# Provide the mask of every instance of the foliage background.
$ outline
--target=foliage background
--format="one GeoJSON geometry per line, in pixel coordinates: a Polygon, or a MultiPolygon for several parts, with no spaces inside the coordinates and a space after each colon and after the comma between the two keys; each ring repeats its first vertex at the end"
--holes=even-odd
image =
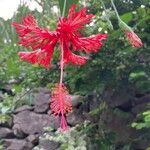
{"type": "MultiPolygon", "coordinates": [[[[111,7],[109,0],[105,0],[105,2],[107,13],[104,13],[104,9],[101,2],[98,0],[80,0],[78,4],[78,8],[86,5],[91,13],[95,14],[94,23],[86,26],[86,29],[82,32],[86,35],[94,34],[100,32],[109,34],[108,39],[102,48],[99,53],[90,55],[91,58],[85,66],[81,67],[72,66],[70,65],[66,67],[65,78],[65,83],[69,89],[71,94],[79,94],[86,97],[94,93],[98,97],[103,97],[105,91],[110,89],[116,91],[121,92],[120,89],[126,89],[128,92],[128,96],[139,96],[144,95],[150,92],[150,40],[149,32],[150,34],[150,17],[149,0],[134,0],[130,1],[124,0],[114,0],[115,3],[122,20],[132,27],[144,43],[143,47],[138,49],[132,48],[125,37],[123,32],[119,29],[117,20],[111,7]],[[110,19],[114,29],[112,30],[106,18],[110,19]]],[[[59,49],[56,49],[53,60],[51,69],[49,71],[39,67],[30,65],[26,62],[20,62],[16,52],[26,50],[25,48],[21,47],[17,44],[18,38],[13,27],[11,26],[11,22],[14,21],[20,22],[20,18],[31,12],[26,4],[22,3],[12,18],[7,20],[0,18],[0,84],[0,90],[9,93],[5,97],[4,101],[0,103],[1,112],[1,116],[5,113],[11,113],[17,107],[26,103],[30,104],[29,98],[22,98],[20,95],[24,94],[31,89],[38,87],[44,87],[51,88],[59,79],[59,68],[58,64],[59,54],[59,49]]],[[[56,23],[60,15],[60,11],[57,14],[52,11],[53,6],[62,6],[61,1],[34,0],[43,8],[41,13],[36,10],[32,11],[32,12],[37,19],[40,26],[47,27],[51,30],[55,29],[56,23]]],[[[111,145],[112,143],[110,137],[108,141],[106,136],[104,139],[98,141],[100,145],[106,147],[102,149],[108,149],[106,145],[111,145]],[[107,143],[102,141],[107,140],[107,143]]],[[[100,114],[95,107],[92,112],[96,112],[99,116],[100,114]]],[[[104,103],[105,99],[103,99],[104,103]]]]}

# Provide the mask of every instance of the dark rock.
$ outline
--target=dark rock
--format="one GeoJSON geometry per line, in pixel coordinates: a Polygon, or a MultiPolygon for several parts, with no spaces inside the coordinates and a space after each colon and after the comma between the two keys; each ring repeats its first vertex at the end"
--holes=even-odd
{"type": "Polygon", "coordinates": [[[33,107],[27,105],[23,105],[25,106],[20,107],[15,110],[15,113],[17,113],[27,110],[33,110],[33,107]]]}
{"type": "Polygon", "coordinates": [[[47,112],[49,108],[50,96],[50,91],[48,89],[40,88],[37,90],[39,92],[34,94],[35,99],[34,97],[33,103],[35,106],[34,107],[34,111],[38,113],[43,113],[47,112]]]}
{"type": "Polygon", "coordinates": [[[69,125],[74,126],[77,124],[83,123],[85,119],[81,112],[77,111],[79,110],[74,110],[74,111],[68,114],[67,117],[67,121],[69,125]]]}
{"type": "Polygon", "coordinates": [[[48,88],[38,87],[40,88],[35,88],[33,92],[34,93],[39,93],[50,94],[51,92],[48,88]]]}
{"type": "Polygon", "coordinates": [[[91,111],[99,107],[100,106],[100,102],[101,102],[99,98],[98,99],[96,95],[90,95],[88,98],[89,107],[89,111],[91,111]]]}
{"type": "Polygon", "coordinates": [[[42,148],[46,150],[55,150],[59,147],[59,143],[53,142],[54,141],[44,140],[40,140],[38,147],[41,148],[42,148]]]}
{"type": "Polygon", "coordinates": [[[148,140],[141,140],[134,142],[133,141],[132,147],[133,149],[138,150],[146,150],[149,146],[150,148],[150,139],[146,139],[148,140]]]}
{"type": "Polygon", "coordinates": [[[71,96],[72,104],[73,107],[77,107],[81,104],[81,100],[84,98],[82,96],[78,95],[73,95],[71,96]]]}
{"type": "Polygon", "coordinates": [[[134,101],[135,104],[138,105],[136,104],[146,103],[150,102],[150,94],[146,94],[148,95],[145,95],[139,98],[136,98],[134,101]]]}
{"type": "Polygon", "coordinates": [[[0,128],[0,139],[3,138],[10,138],[14,137],[14,135],[12,130],[7,128],[0,128]]]}
{"type": "Polygon", "coordinates": [[[133,129],[131,126],[131,124],[133,121],[134,116],[130,113],[123,112],[119,110],[113,111],[108,110],[107,112],[102,112],[104,113],[100,115],[99,124],[99,126],[103,125],[104,126],[108,129],[107,130],[112,132],[115,133],[116,137],[116,141],[114,141],[118,144],[124,145],[125,144],[129,143],[130,141],[131,140],[137,137],[138,133],[137,130],[133,129]]]}
{"type": "Polygon", "coordinates": [[[22,139],[26,137],[27,137],[27,133],[26,135],[21,129],[19,124],[15,124],[17,125],[14,125],[13,129],[14,135],[18,138],[22,138],[22,139]]]}
{"type": "Polygon", "coordinates": [[[26,139],[26,140],[34,145],[37,145],[39,140],[39,135],[35,134],[36,135],[29,135],[26,139]]]}
{"type": "Polygon", "coordinates": [[[114,108],[115,107],[120,106],[125,104],[125,105],[129,103],[129,102],[132,98],[131,94],[130,93],[130,92],[125,89],[121,89],[118,91],[117,91],[110,89],[108,91],[108,89],[104,92],[102,100],[103,98],[109,105],[109,106],[114,108]]]}
{"type": "Polygon", "coordinates": [[[21,112],[14,116],[14,124],[13,129],[21,131],[26,134],[28,135],[33,134],[42,134],[44,132],[43,128],[47,126],[49,126],[55,129],[57,129],[59,126],[59,119],[60,118],[51,116],[44,114],[37,114],[33,112],[29,111],[25,111],[21,112]]]}
{"type": "Polygon", "coordinates": [[[24,140],[12,139],[5,139],[3,142],[5,147],[7,147],[6,150],[32,150],[33,146],[34,145],[24,140]]]}
{"type": "Polygon", "coordinates": [[[33,104],[36,105],[40,106],[44,104],[49,104],[50,98],[50,91],[47,89],[40,88],[39,90],[38,88],[38,93],[35,93],[34,96],[35,97],[33,101],[33,104]]]}
{"type": "Polygon", "coordinates": [[[132,109],[132,113],[134,113],[136,115],[143,112],[147,109],[147,103],[142,103],[144,104],[139,104],[133,107],[132,109]]]}
{"type": "Polygon", "coordinates": [[[44,104],[42,105],[36,105],[34,109],[34,112],[39,113],[46,113],[49,109],[49,105],[48,104],[44,104]]]}

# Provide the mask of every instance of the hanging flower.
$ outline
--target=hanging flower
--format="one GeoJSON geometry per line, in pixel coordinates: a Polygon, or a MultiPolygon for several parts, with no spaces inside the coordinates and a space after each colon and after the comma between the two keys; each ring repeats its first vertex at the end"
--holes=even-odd
{"type": "Polygon", "coordinates": [[[105,40],[107,36],[106,34],[100,34],[92,35],[89,37],[83,37],[79,31],[84,28],[85,24],[91,23],[91,19],[95,16],[92,14],[86,14],[87,9],[84,8],[76,12],[75,10],[76,6],[74,3],[69,10],[68,17],[61,17],[58,22],[57,27],[55,31],[48,31],[48,29],[39,27],[35,19],[31,14],[23,18],[21,24],[14,22],[12,23],[15,27],[18,34],[20,38],[19,44],[27,48],[29,48],[32,50],[29,52],[19,52],[18,54],[22,60],[28,61],[32,64],[38,64],[44,66],[45,68],[49,68],[52,57],[56,43],[60,43],[60,66],[61,72],[60,79],[60,83],[56,85],[52,92],[52,96],[51,100],[50,105],[52,112],[56,115],[61,115],[61,129],[67,129],[67,123],[65,119],[65,115],[72,110],[71,99],[68,92],[66,87],[63,84],[63,73],[64,65],[70,63],[73,65],[84,65],[89,57],[87,56],[82,56],[74,54],[73,52],[77,51],[88,54],[93,52],[97,52],[103,44],[102,45],[102,40],[105,40]]]}
{"type": "Polygon", "coordinates": [[[131,28],[132,27],[130,27],[123,21],[122,20],[120,17],[116,7],[113,0],[111,0],[111,3],[114,9],[116,15],[118,19],[120,28],[122,29],[128,39],[130,43],[134,48],[138,48],[142,46],[143,44],[140,38],[135,34],[131,28]]]}
{"type": "Polygon", "coordinates": [[[79,56],[73,53],[72,50],[77,51],[85,52],[86,53],[97,52],[102,45],[101,41],[106,39],[107,34],[101,34],[93,35],[89,37],[84,37],[80,34],[79,30],[83,28],[85,24],[90,23],[91,20],[94,15],[92,14],[87,14],[86,12],[86,8],[84,8],[76,12],[75,13],[75,9],[76,5],[74,4],[70,7],[68,17],[62,17],[59,19],[56,31],[49,32],[48,29],[40,28],[37,23],[35,19],[31,14],[27,16],[22,19],[22,23],[20,24],[13,22],[13,26],[15,26],[17,32],[20,38],[19,44],[25,47],[30,48],[34,51],[28,52],[19,52],[18,54],[22,60],[25,60],[33,64],[37,63],[47,68],[49,68],[50,62],[57,42],[61,43],[63,40],[63,45],[61,45],[61,49],[65,50],[64,51],[64,63],[66,64],[70,63],[74,65],[84,65],[86,62],[88,58],[87,56],[79,56]]]}
{"type": "Polygon", "coordinates": [[[125,32],[125,33],[130,43],[134,48],[138,48],[142,46],[143,44],[140,38],[132,31],[128,32],[130,31],[125,32]]]}

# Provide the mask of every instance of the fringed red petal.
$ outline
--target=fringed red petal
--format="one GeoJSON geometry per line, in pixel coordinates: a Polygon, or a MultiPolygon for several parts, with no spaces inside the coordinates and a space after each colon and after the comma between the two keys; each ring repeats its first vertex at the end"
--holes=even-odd
{"type": "Polygon", "coordinates": [[[82,50],[80,51],[84,50],[86,53],[97,52],[99,49],[103,44],[102,45],[102,40],[105,40],[107,38],[107,34],[96,34],[98,35],[93,35],[89,37],[80,38],[76,38],[76,37],[72,39],[73,45],[75,50],[82,50]]]}
{"type": "Polygon", "coordinates": [[[44,66],[45,68],[49,68],[50,62],[52,56],[48,53],[44,52],[40,50],[36,51],[28,52],[19,52],[18,54],[22,60],[25,60],[33,64],[38,64],[44,66]]]}
{"type": "Polygon", "coordinates": [[[27,47],[31,47],[33,50],[42,49],[42,47],[46,45],[52,40],[57,39],[57,32],[53,31],[55,32],[50,32],[46,29],[43,29],[39,27],[38,26],[35,19],[32,15],[29,15],[27,16],[22,19],[22,23],[20,24],[19,24],[15,22],[12,23],[13,26],[15,26],[16,30],[20,37],[20,39],[19,44],[23,46],[29,48],[27,47]]]}
{"type": "Polygon", "coordinates": [[[64,58],[64,64],[68,64],[69,62],[73,65],[84,65],[89,58],[85,56],[80,56],[73,53],[66,47],[66,49],[64,49],[64,55],[65,53],[64,58]]]}
{"type": "Polygon", "coordinates": [[[18,52],[18,54],[22,60],[25,60],[33,64],[37,63],[38,57],[39,55],[37,51],[33,51],[35,52],[18,52]]]}
{"type": "Polygon", "coordinates": [[[87,9],[86,8],[82,8],[82,9],[76,12],[75,11],[76,5],[74,4],[70,7],[68,17],[68,22],[72,28],[80,28],[80,29],[84,27],[85,24],[90,23],[91,19],[95,16],[92,14],[88,14],[86,13],[87,9]]]}
{"type": "Polygon", "coordinates": [[[24,17],[21,24],[18,24],[14,22],[13,25],[15,26],[16,30],[20,37],[20,41],[18,43],[23,46],[28,48],[32,48],[35,52],[20,52],[18,53],[22,60],[25,60],[33,64],[35,64],[37,63],[47,68],[49,67],[51,59],[54,49],[54,47],[57,41],[57,35],[56,31],[52,32],[49,32],[45,29],[39,28],[37,25],[36,21],[32,15],[30,15],[25,17],[24,17]]]}
{"type": "Polygon", "coordinates": [[[35,18],[31,15],[29,15],[27,16],[22,19],[22,23],[20,24],[19,24],[15,22],[12,23],[12,24],[16,29],[17,32],[20,37],[22,37],[26,35],[28,33],[32,31],[32,29],[33,29],[37,27],[37,24],[35,18]]]}
{"type": "Polygon", "coordinates": [[[35,18],[31,15],[31,14],[27,16],[22,19],[22,24],[26,26],[37,26],[37,23],[35,18]]]}

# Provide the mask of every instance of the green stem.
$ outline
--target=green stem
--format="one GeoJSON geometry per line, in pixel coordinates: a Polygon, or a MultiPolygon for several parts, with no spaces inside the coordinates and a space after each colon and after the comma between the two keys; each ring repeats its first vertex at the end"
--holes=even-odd
{"type": "Polygon", "coordinates": [[[118,19],[120,28],[127,31],[131,31],[132,33],[132,29],[123,21],[121,19],[115,5],[113,0],[111,0],[111,3],[115,12],[118,19]]]}
{"type": "Polygon", "coordinates": [[[64,66],[64,52],[63,41],[62,43],[61,56],[60,67],[61,71],[60,78],[60,87],[62,87],[63,80],[63,76],[64,66]]]}
{"type": "Polygon", "coordinates": [[[104,3],[103,0],[100,0],[104,9],[106,15],[106,19],[109,24],[110,27],[113,31],[113,26],[107,14],[107,11],[104,3]]]}
{"type": "Polygon", "coordinates": [[[111,3],[117,16],[118,20],[121,20],[118,12],[115,5],[113,0],[111,0],[111,3]]]}
{"type": "Polygon", "coordinates": [[[68,0],[64,0],[63,10],[62,15],[63,18],[65,15],[66,5],[66,1],[68,0]]]}

